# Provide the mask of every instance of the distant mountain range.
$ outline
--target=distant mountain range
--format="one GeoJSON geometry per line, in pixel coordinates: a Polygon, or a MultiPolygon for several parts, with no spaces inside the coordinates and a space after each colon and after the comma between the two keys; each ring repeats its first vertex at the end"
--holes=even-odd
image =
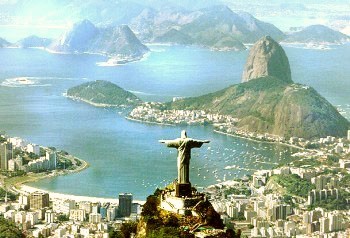
{"type": "Polygon", "coordinates": [[[350,37],[338,31],[336,31],[330,28],[323,25],[312,25],[305,28],[300,31],[287,35],[283,42],[292,43],[317,43],[315,44],[324,43],[329,43],[340,44],[350,40],[350,37]]]}
{"type": "MultiPolygon", "coordinates": [[[[195,1],[193,7],[185,9],[178,6],[185,6],[192,5],[181,0],[178,4],[167,3],[170,1],[150,0],[140,3],[128,1],[83,1],[79,0],[63,1],[50,4],[44,7],[51,9],[50,19],[64,17],[72,21],[83,18],[88,20],[77,21],[72,28],[68,29],[64,35],[50,46],[46,45],[46,41],[41,43],[38,39],[26,39],[25,43],[16,44],[22,47],[49,47],[52,51],[67,52],[88,52],[116,55],[122,54],[134,57],[139,57],[149,50],[141,43],[159,43],[202,46],[214,50],[233,50],[237,51],[246,49],[244,44],[253,43],[262,37],[268,35],[278,41],[289,43],[342,43],[349,40],[348,36],[321,25],[310,26],[298,32],[286,34],[273,25],[259,20],[245,12],[234,12],[228,7],[224,5],[215,5],[221,1],[195,1]],[[54,4],[61,6],[52,11],[54,4]],[[208,7],[199,9],[200,5],[208,7]],[[149,4],[155,2],[159,4],[149,4]]],[[[24,10],[40,4],[38,0],[31,1],[18,1],[18,8],[24,10]]],[[[302,4],[281,4],[281,8],[303,8],[302,4]]]]}
{"type": "Polygon", "coordinates": [[[142,102],[138,97],[131,93],[108,81],[100,80],[95,80],[97,81],[88,82],[71,88],[67,90],[67,97],[78,100],[97,106],[107,107],[114,106],[118,107],[123,106],[135,106],[142,102]]]}
{"type": "Polygon", "coordinates": [[[220,50],[224,49],[231,50],[243,50],[245,47],[242,42],[247,43],[253,43],[258,39],[265,35],[270,35],[277,39],[283,39],[284,33],[271,24],[260,21],[247,13],[235,13],[227,7],[221,5],[195,11],[186,11],[179,9],[168,9],[160,11],[148,8],[143,11],[129,23],[130,27],[134,30],[139,38],[146,42],[156,42],[176,44],[193,44],[220,50]]]}
{"type": "Polygon", "coordinates": [[[60,38],[55,40],[49,47],[49,49],[56,52],[71,53],[86,53],[84,52],[103,54],[113,57],[128,58],[137,58],[142,56],[150,50],[147,47],[141,43],[128,26],[124,25],[114,27],[100,28],[97,27],[88,20],[83,20],[83,21],[76,23],[69,29],[60,38]]]}

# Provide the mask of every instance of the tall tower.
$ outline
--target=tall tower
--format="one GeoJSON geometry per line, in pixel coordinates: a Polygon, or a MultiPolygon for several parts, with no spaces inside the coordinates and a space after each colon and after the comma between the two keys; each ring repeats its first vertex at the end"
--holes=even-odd
{"type": "Polygon", "coordinates": [[[132,205],[133,195],[130,193],[122,193],[120,194],[119,195],[119,204],[118,215],[121,217],[129,217],[131,213],[131,209],[132,205]]]}
{"type": "Polygon", "coordinates": [[[3,170],[8,170],[8,161],[12,159],[12,143],[8,142],[6,142],[1,144],[0,145],[0,169],[3,170]]]}

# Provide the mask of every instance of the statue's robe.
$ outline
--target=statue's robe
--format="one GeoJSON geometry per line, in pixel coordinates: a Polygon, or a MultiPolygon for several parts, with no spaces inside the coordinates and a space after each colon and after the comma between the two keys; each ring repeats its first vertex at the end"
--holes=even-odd
{"type": "Polygon", "coordinates": [[[179,139],[165,141],[165,144],[169,147],[177,148],[178,152],[177,162],[178,174],[178,183],[190,183],[189,178],[190,161],[191,155],[191,149],[194,148],[200,148],[204,142],[204,141],[197,140],[190,138],[177,138],[179,139]]]}

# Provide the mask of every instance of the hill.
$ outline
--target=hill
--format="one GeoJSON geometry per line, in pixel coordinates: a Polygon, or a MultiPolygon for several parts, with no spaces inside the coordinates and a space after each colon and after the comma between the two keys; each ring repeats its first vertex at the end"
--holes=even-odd
{"type": "Polygon", "coordinates": [[[113,57],[136,58],[140,58],[150,50],[140,42],[128,26],[124,25],[113,27],[98,28],[88,20],[84,20],[73,25],[70,29],[65,32],[63,36],[52,43],[49,48],[53,51],[67,53],[86,53],[84,52],[103,54],[113,57]]]}
{"type": "Polygon", "coordinates": [[[46,47],[50,45],[52,41],[51,39],[38,37],[38,36],[33,35],[22,39],[18,41],[15,45],[22,48],[39,47],[46,47]]]}
{"type": "Polygon", "coordinates": [[[7,47],[8,47],[12,44],[11,43],[2,38],[0,38],[0,48],[7,47]]]}
{"type": "Polygon", "coordinates": [[[300,31],[293,33],[289,35],[283,40],[284,42],[293,43],[329,43],[338,44],[343,43],[350,40],[350,37],[340,32],[334,30],[330,28],[323,25],[312,25],[307,27],[300,31]]]}
{"type": "Polygon", "coordinates": [[[129,92],[110,82],[101,80],[95,80],[97,81],[88,82],[74,87],[67,90],[67,97],[78,100],[86,102],[95,106],[100,106],[104,107],[113,106],[134,106],[142,102],[141,100],[133,94],[129,92]]]}
{"type": "Polygon", "coordinates": [[[350,123],[323,97],[312,88],[304,85],[293,83],[288,59],[282,47],[269,36],[265,36],[255,43],[251,49],[244,70],[241,84],[234,85],[223,90],[198,97],[188,98],[167,103],[165,109],[203,110],[211,114],[229,115],[239,120],[235,125],[236,129],[262,134],[267,133],[286,137],[317,138],[328,136],[344,136],[350,125],[350,123]]]}
{"type": "Polygon", "coordinates": [[[239,119],[237,127],[251,132],[268,133],[283,136],[287,138],[294,136],[305,138],[311,138],[322,137],[330,135],[337,136],[344,136],[350,125],[348,121],[343,117],[339,113],[327,100],[310,87],[298,84],[294,84],[288,83],[274,77],[269,76],[232,86],[220,91],[198,97],[190,98],[167,103],[165,109],[174,109],[203,110],[209,113],[216,113],[224,115],[231,115],[239,119]]]}

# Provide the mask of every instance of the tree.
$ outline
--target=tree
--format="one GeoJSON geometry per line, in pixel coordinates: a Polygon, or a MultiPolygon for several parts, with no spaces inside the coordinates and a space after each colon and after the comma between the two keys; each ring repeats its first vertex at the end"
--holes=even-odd
{"type": "Polygon", "coordinates": [[[57,216],[57,220],[61,222],[66,221],[70,220],[69,219],[69,216],[65,214],[61,214],[57,216]]]}
{"type": "Polygon", "coordinates": [[[14,223],[8,221],[2,217],[0,217],[0,238],[20,238],[24,237],[24,236],[20,230],[16,227],[14,223]]]}
{"type": "Polygon", "coordinates": [[[174,238],[183,237],[179,235],[181,234],[180,233],[178,229],[174,227],[163,227],[152,231],[151,233],[147,235],[147,238],[174,238]]]}
{"type": "Polygon", "coordinates": [[[129,222],[123,223],[120,229],[125,238],[129,238],[131,236],[131,232],[132,233],[136,234],[137,228],[137,222],[131,222],[133,221],[129,222]]]}

